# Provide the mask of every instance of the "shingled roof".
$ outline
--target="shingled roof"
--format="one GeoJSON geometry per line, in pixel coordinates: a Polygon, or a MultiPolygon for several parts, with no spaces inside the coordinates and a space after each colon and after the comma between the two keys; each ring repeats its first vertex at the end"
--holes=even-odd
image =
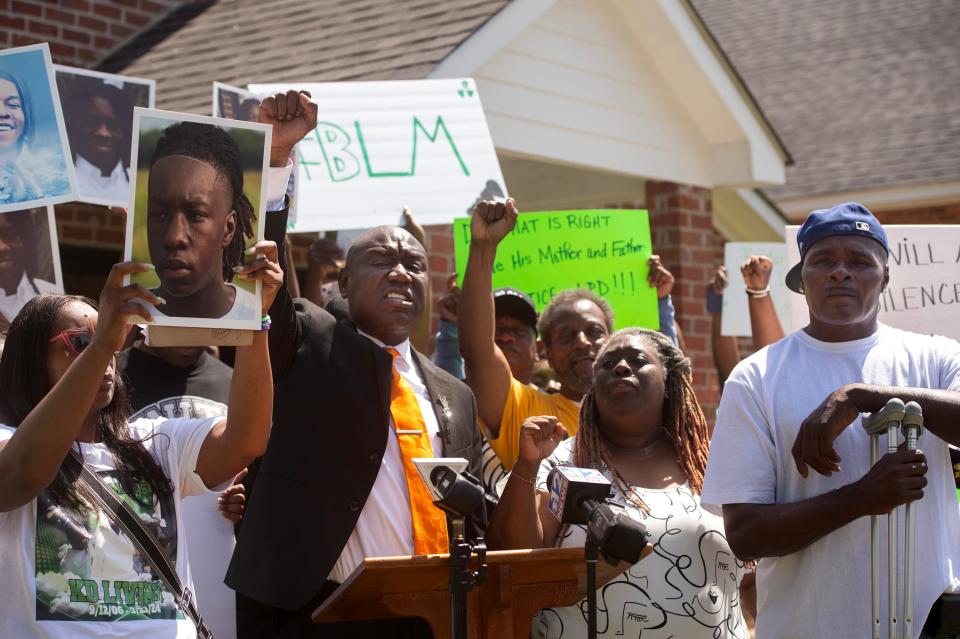
{"type": "Polygon", "coordinates": [[[960,38],[956,37],[960,16],[960,3],[955,0],[691,0],[693,4],[789,148],[795,163],[786,169],[786,185],[765,190],[775,201],[795,197],[960,180],[960,38]]]}
{"type": "Polygon", "coordinates": [[[422,79],[466,39],[507,4],[508,0],[257,0],[223,0],[219,2],[190,3],[178,9],[99,65],[102,70],[155,79],[157,83],[157,108],[209,115],[213,80],[242,86],[256,82],[422,79]]]}

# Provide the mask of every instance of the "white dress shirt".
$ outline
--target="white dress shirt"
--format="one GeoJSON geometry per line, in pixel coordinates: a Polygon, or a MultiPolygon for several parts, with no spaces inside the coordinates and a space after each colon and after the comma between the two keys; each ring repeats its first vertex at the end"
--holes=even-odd
{"type": "Polygon", "coordinates": [[[97,203],[104,203],[117,206],[127,206],[129,195],[129,178],[120,160],[108,176],[103,176],[100,169],[78,154],[76,158],[75,165],[79,194],[81,199],[97,200],[97,203]]]}
{"type": "MultiPolygon", "coordinates": [[[[362,562],[365,557],[412,555],[414,550],[413,529],[408,486],[393,420],[391,416],[387,445],[376,480],[355,527],[329,576],[331,580],[343,583],[362,562]]],[[[429,435],[434,456],[442,456],[443,450],[438,421],[428,392],[421,375],[413,361],[409,339],[392,347],[401,354],[394,361],[400,376],[411,386],[416,397],[429,435]]],[[[359,332],[379,346],[384,347],[384,343],[361,331],[359,332]]]]}
{"type": "Polygon", "coordinates": [[[56,285],[38,278],[33,279],[36,290],[24,272],[15,292],[9,295],[5,293],[4,289],[0,288],[0,312],[8,321],[12,322],[14,318],[28,301],[39,294],[52,293],[62,293],[56,285]]]}

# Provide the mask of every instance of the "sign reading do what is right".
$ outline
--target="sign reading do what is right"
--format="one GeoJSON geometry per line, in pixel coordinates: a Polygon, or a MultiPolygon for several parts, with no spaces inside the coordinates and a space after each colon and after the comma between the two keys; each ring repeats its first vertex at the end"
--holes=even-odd
{"type": "MultiPolygon", "coordinates": [[[[648,284],[649,261],[652,251],[648,212],[644,210],[565,210],[546,212],[521,213],[513,230],[499,244],[493,271],[493,287],[511,286],[529,294],[539,313],[555,295],[566,289],[581,288],[591,290],[607,300],[614,312],[616,328],[636,326],[659,329],[657,291],[648,284]]],[[[461,218],[454,221],[454,243],[457,272],[462,286],[470,244],[470,218],[461,218]]]]}
{"type": "Polygon", "coordinates": [[[505,200],[507,192],[475,83],[472,79],[438,79],[429,80],[248,85],[249,90],[261,96],[291,89],[307,90],[318,105],[318,127],[296,146],[299,163],[297,217],[294,232],[363,228],[398,223],[405,205],[419,224],[442,224],[469,213],[478,200],[505,200]]]}
{"type": "MultiPolygon", "coordinates": [[[[941,335],[960,340],[960,225],[883,225],[888,237],[890,282],[880,297],[879,320],[887,325],[917,333],[941,335]]],[[[791,293],[791,327],[796,330],[806,325],[810,321],[804,296],[791,293]]],[[[791,266],[799,261],[799,251],[795,242],[799,226],[786,226],[787,262],[791,266]]]]}

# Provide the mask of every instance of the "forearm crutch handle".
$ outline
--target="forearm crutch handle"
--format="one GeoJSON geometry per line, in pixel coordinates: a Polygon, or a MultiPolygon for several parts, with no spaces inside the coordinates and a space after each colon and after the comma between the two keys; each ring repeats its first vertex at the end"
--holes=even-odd
{"type": "MultiPolygon", "coordinates": [[[[897,398],[891,398],[881,410],[866,416],[862,419],[862,426],[870,437],[871,455],[871,469],[879,460],[879,436],[886,432],[890,441],[890,432],[896,433],[905,415],[905,406],[903,401],[897,398]]],[[[871,518],[871,583],[872,639],[881,639],[880,594],[880,583],[879,566],[880,562],[879,523],[878,516],[874,515],[871,518]]],[[[889,549],[891,553],[889,558],[891,570],[888,574],[888,590],[891,586],[894,594],[890,596],[890,639],[895,639],[896,620],[893,611],[896,598],[896,574],[893,570],[896,564],[896,548],[892,541],[893,537],[888,535],[889,549]]],[[[892,440],[896,451],[895,435],[892,440]]],[[[892,523],[888,517],[888,529],[892,523]]]]}
{"type": "MultiPolygon", "coordinates": [[[[905,509],[904,558],[904,595],[903,616],[904,634],[906,638],[912,639],[913,635],[914,576],[915,565],[914,565],[912,502],[907,502],[905,509]]],[[[905,411],[901,426],[906,443],[906,449],[912,452],[917,450],[919,437],[923,434],[923,419],[922,408],[918,403],[911,401],[906,404],[905,411]]]]}

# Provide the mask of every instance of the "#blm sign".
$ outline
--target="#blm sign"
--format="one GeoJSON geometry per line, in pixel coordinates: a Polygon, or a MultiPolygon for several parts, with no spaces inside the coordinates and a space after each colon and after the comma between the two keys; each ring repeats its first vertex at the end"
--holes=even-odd
{"type": "Polygon", "coordinates": [[[506,199],[506,189],[475,83],[472,79],[444,79],[436,80],[248,85],[249,90],[262,96],[293,88],[308,90],[319,106],[317,128],[297,145],[299,199],[295,232],[362,228],[398,223],[403,206],[409,206],[417,222],[424,225],[450,223],[457,217],[470,213],[477,200],[506,199]]]}
{"type": "MultiPolygon", "coordinates": [[[[493,287],[511,286],[530,294],[539,312],[557,294],[565,289],[582,288],[592,290],[607,300],[614,309],[616,328],[634,326],[660,328],[656,292],[647,282],[648,260],[652,253],[648,214],[646,210],[578,210],[519,214],[515,229],[499,244],[493,274],[493,287]]],[[[470,240],[470,218],[461,218],[454,221],[454,235],[456,266],[461,285],[466,266],[470,240]]]]}
{"type": "Polygon", "coordinates": [[[726,242],[724,262],[727,270],[728,286],[724,292],[721,322],[721,334],[725,336],[748,336],[752,335],[747,296],[744,290],[744,284],[740,269],[743,262],[753,255],[762,255],[770,258],[773,264],[769,285],[770,292],[781,326],[790,326],[790,293],[785,284],[784,277],[789,268],[785,243],[777,242],[726,242]]]}
{"type": "MultiPolygon", "coordinates": [[[[923,334],[935,334],[960,339],[960,225],[884,225],[890,248],[889,263],[890,281],[886,290],[881,294],[879,321],[897,328],[923,334]]],[[[794,330],[801,328],[809,322],[808,311],[804,296],[791,293],[791,325],[794,330]]],[[[795,242],[799,226],[786,226],[787,263],[791,266],[799,261],[799,251],[795,242]]]]}

